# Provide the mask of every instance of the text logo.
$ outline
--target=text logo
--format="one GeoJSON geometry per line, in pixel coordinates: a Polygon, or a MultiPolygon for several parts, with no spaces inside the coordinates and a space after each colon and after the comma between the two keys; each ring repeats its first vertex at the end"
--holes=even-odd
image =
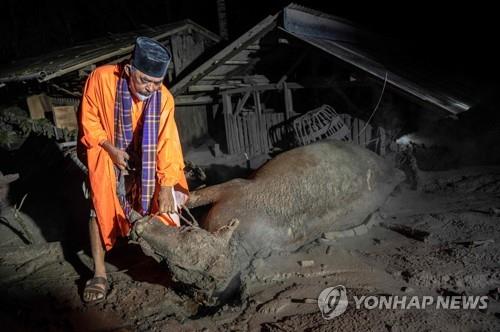
{"type": "Polygon", "coordinates": [[[318,299],[318,305],[324,319],[329,320],[334,318],[340,315],[346,311],[348,303],[346,289],[343,285],[338,285],[338,286],[326,288],[319,294],[318,299]]]}

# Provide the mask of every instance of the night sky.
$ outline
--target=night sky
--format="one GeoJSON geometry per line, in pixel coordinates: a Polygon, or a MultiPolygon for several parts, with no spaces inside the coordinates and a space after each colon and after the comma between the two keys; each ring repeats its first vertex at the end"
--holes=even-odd
{"type": "MultiPolygon", "coordinates": [[[[487,6],[471,2],[466,5],[438,5],[436,1],[400,2],[395,3],[354,1],[330,1],[304,0],[297,3],[348,19],[374,32],[398,39],[403,43],[413,45],[415,57],[430,63],[439,70],[479,81],[484,80],[494,82],[493,77],[500,73],[496,63],[500,52],[496,51],[497,12],[492,4],[487,6]]],[[[126,32],[147,26],[154,26],[189,18],[217,33],[216,0],[138,1],[117,0],[101,1],[78,0],[70,1],[39,1],[9,0],[0,2],[0,29],[1,33],[0,66],[8,66],[9,62],[68,47],[80,42],[112,33],[126,32]]],[[[228,26],[231,40],[237,37],[267,15],[275,13],[290,2],[281,0],[256,0],[252,1],[226,0],[228,13],[228,26]]]]}

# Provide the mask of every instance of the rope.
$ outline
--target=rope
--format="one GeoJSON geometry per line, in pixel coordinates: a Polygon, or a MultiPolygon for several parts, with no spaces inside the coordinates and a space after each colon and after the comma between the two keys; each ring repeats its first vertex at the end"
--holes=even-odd
{"type": "Polygon", "coordinates": [[[186,211],[192,220],[194,224],[198,227],[199,227],[199,224],[196,219],[192,214],[189,209],[186,205],[182,204],[181,206],[185,211],[186,209],[186,211]]]}
{"type": "Polygon", "coordinates": [[[386,70],[385,77],[383,87],[379,98],[377,103],[372,113],[369,118],[360,132],[359,131],[358,138],[359,138],[361,134],[365,131],[368,125],[377,111],[382,99],[386,86],[388,74],[388,73],[386,70]]]}
{"type": "Polygon", "coordinates": [[[193,227],[198,227],[199,229],[199,224],[190,211],[183,203],[181,206],[181,207],[186,210],[186,211],[192,220],[192,222],[183,216],[182,215],[182,214],[176,211],[175,214],[176,214],[185,222],[190,226],[193,227]]]}
{"type": "Polygon", "coordinates": [[[33,237],[32,235],[24,223],[21,216],[19,214],[20,210],[23,205],[25,200],[28,195],[29,194],[25,194],[20,203],[19,207],[14,206],[14,218],[18,223],[25,234],[27,239],[29,243],[30,244],[34,243],[33,237]]]}

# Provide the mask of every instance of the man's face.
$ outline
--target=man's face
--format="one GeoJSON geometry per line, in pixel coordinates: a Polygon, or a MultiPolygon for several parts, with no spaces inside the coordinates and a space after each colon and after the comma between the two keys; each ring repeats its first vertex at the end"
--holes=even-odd
{"type": "Polygon", "coordinates": [[[7,201],[7,198],[9,190],[9,184],[0,184],[0,202],[4,202],[7,201]]]}
{"type": "Polygon", "coordinates": [[[145,100],[149,98],[153,93],[161,89],[161,85],[163,81],[163,78],[160,78],[149,76],[134,68],[128,63],[125,67],[125,71],[129,78],[129,87],[130,91],[137,99],[141,100],[145,100]]]}

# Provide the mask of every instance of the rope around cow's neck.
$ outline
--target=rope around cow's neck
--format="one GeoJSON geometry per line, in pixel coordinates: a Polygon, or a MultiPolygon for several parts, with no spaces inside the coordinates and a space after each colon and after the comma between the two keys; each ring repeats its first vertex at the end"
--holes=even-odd
{"type": "Polygon", "coordinates": [[[191,213],[189,209],[183,204],[180,206],[187,212],[189,216],[192,220],[192,222],[190,221],[186,218],[180,213],[176,211],[175,213],[185,222],[190,226],[193,227],[198,227],[199,229],[199,224],[196,219],[191,213]]]}

